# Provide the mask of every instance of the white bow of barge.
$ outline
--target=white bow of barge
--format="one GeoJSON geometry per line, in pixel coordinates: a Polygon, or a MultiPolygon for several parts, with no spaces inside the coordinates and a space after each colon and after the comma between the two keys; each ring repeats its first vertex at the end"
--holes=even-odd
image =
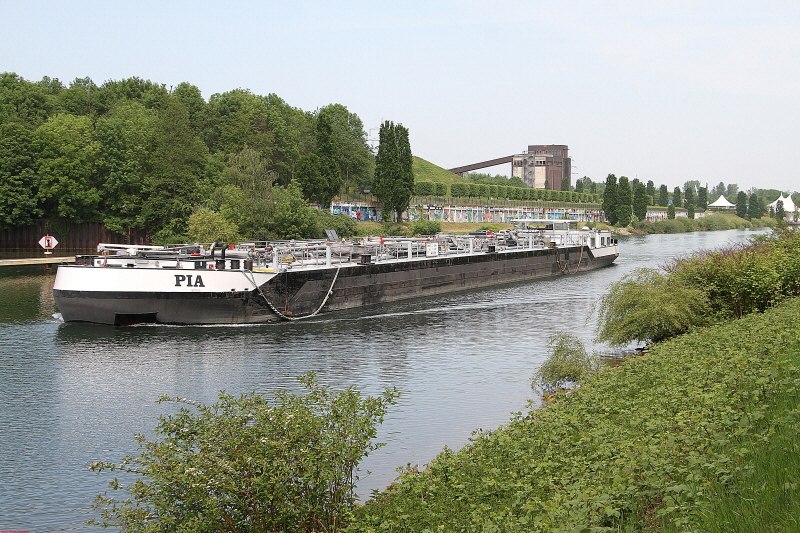
{"type": "Polygon", "coordinates": [[[244,324],[296,319],[332,311],[501,284],[577,273],[610,265],[618,256],[618,243],[607,230],[570,229],[571,221],[524,219],[512,221],[512,230],[493,233],[466,235],[441,234],[424,238],[370,237],[352,243],[321,240],[241,243],[233,247],[197,244],[158,247],[99,244],[97,255],[79,256],[75,264],[61,264],[58,269],[54,286],[54,299],[64,320],[123,325],[146,322],[173,324],[244,324]]]}

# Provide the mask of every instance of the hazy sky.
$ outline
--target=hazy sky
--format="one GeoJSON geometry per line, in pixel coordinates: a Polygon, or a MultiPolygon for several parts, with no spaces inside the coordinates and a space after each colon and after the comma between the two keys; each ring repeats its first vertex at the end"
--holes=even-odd
{"type": "MultiPolygon", "coordinates": [[[[10,71],[34,82],[47,75],[66,83],[88,75],[95,83],[135,76],[172,86],[185,80],[199,87],[204,97],[242,87],[258,94],[276,93],[291,105],[310,111],[331,103],[341,103],[360,116],[373,137],[383,119],[398,122],[409,128],[413,154],[448,168],[523,152],[529,144],[568,144],[576,177],[586,175],[598,182],[613,173],[673,187],[691,179],[714,185],[721,181],[751,187],[799,190],[798,151],[800,144],[800,1],[631,1],[627,2],[439,1],[296,1],[157,2],[0,0],[0,71],[10,71]]],[[[488,170],[493,173],[509,173],[507,166],[488,170]]]]}

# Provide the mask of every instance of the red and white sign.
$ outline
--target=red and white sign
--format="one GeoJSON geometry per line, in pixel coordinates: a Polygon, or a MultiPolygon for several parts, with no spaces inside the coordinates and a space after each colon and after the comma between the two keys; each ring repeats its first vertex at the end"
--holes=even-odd
{"type": "Polygon", "coordinates": [[[39,241],[40,246],[46,250],[52,250],[59,243],[55,237],[49,235],[45,235],[47,236],[42,237],[39,241]]]}

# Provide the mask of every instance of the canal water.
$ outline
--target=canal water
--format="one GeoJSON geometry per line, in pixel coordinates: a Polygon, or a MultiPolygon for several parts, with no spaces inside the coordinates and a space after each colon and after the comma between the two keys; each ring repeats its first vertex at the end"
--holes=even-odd
{"type": "Polygon", "coordinates": [[[151,434],[160,414],[174,412],[174,406],[154,403],[162,393],[212,403],[221,389],[234,394],[250,392],[268,393],[277,389],[302,390],[295,377],[314,370],[321,382],[339,390],[351,385],[368,394],[375,394],[395,385],[403,395],[380,428],[379,440],[388,444],[363,461],[358,493],[362,498],[392,482],[399,466],[428,463],[444,447],[461,448],[476,428],[494,429],[508,421],[512,412],[523,411],[537,399],[530,386],[530,377],[546,356],[546,337],[557,330],[575,334],[596,351],[605,347],[592,345],[594,323],[590,307],[608,285],[636,267],[658,267],[673,257],[749,239],[753,231],[731,231],[621,238],[621,258],[611,267],[579,275],[365,308],[293,323],[236,327],[188,327],[148,326],[124,328],[63,323],[56,319],[52,295],[53,273],[34,268],[0,267],[0,530],[100,532],[84,521],[97,517],[90,505],[96,495],[106,490],[110,475],[92,473],[85,465],[95,461],[116,461],[136,451],[133,433],[151,434]]]}

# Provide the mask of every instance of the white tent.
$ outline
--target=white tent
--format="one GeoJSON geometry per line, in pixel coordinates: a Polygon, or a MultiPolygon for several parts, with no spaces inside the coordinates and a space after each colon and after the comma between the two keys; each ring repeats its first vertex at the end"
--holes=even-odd
{"type": "Polygon", "coordinates": [[[775,210],[777,210],[777,203],[782,200],[783,203],[783,208],[785,213],[793,213],[797,211],[797,208],[794,203],[790,195],[785,197],[781,193],[781,197],[767,207],[771,207],[775,210]]]}
{"type": "Polygon", "coordinates": [[[707,205],[710,208],[732,208],[736,206],[731,203],[726,199],[724,195],[720,195],[720,197],[712,203],[707,205]]]}

